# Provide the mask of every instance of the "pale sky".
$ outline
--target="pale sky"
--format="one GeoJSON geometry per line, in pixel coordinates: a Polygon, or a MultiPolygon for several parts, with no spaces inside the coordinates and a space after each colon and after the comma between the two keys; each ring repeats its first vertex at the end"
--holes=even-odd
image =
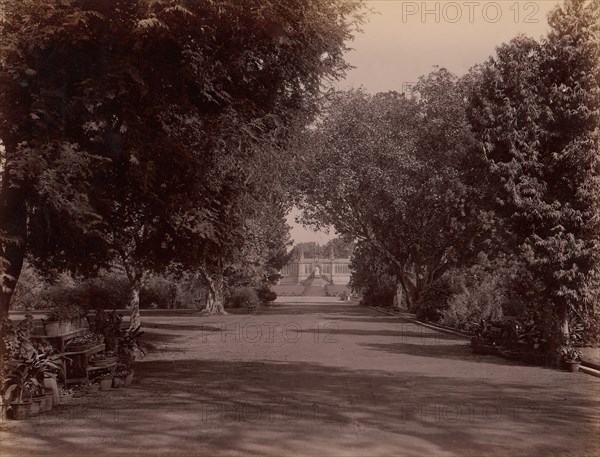
{"type": "MultiPolygon", "coordinates": [[[[455,74],[462,75],[472,66],[482,62],[495,52],[495,47],[521,33],[538,39],[548,31],[547,14],[560,1],[554,0],[530,1],[525,0],[469,1],[416,1],[394,0],[367,0],[367,5],[376,11],[350,46],[355,49],[347,54],[347,61],[356,68],[348,73],[346,79],[338,84],[339,89],[357,88],[362,87],[369,92],[373,93],[391,90],[402,92],[405,84],[414,83],[419,76],[429,73],[435,65],[446,68],[455,74]]],[[[295,211],[287,219],[292,228],[291,235],[295,242],[310,241],[325,242],[334,236],[333,231],[329,234],[307,230],[294,222],[295,211]]]]}

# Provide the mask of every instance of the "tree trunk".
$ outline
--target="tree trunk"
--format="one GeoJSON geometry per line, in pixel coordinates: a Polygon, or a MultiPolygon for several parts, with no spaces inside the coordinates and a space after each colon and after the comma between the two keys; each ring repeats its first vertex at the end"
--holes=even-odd
{"type": "Polygon", "coordinates": [[[207,273],[202,273],[208,289],[206,305],[200,314],[213,315],[217,314],[222,315],[226,315],[227,313],[224,308],[223,298],[224,290],[223,278],[220,277],[214,281],[207,273]]]}
{"type": "Polygon", "coordinates": [[[396,285],[396,289],[394,297],[394,302],[393,304],[395,309],[402,309],[403,290],[403,286],[399,280],[397,280],[396,285]]]}
{"type": "Polygon", "coordinates": [[[141,278],[135,278],[130,284],[130,324],[129,328],[132,330],[140,326],[141,325],[140,312],[140,304],[141,278]]]}
{"type": "Polygon", "coordinates": [[[125,268],[130,284],[130,322],[129,329],[132,330],[141,326],[140,309],[140,294],[146,279],[146,275],[142,268],[134,267],[129,267],[125,264],[125,268]]]}
{"type": "Polygon", "coordinates": [[[419,297],[419,291],[415,285],[410,279],[406,273],[401,271],[398,275],[398,278],[402,286],[405,295],[406,309],[410,312],[413,306],[417,301],[419,297]]]}
{"type": "Polygon", "coordinates": [[[22,269],[25,253],[25,246],[27,230],[27,214],[25,198],[20,188],[9,187],[9,178],[5,169],[0,199],[0,244],[1,248],[0,255],[0,318],[7,318],[12,296],[22,269]]]}
{"type": "Polygon", "coordinates": [[[569,341],[570,334],[569,323],[568,312],[568,308],[566,304],[565,304],[560,307],[559,312],[559,319],[560,331],[563,337],[564,341],[569,341]]]}

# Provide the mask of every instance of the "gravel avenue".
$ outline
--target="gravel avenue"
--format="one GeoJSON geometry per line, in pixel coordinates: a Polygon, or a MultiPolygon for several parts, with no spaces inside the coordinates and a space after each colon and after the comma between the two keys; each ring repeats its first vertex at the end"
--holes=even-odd
{"type": "Polygon", "coordinates": [[[96,394],[28,421],[2,423],[2,456],[50,455],[78,456],[87,455],[250,455],[271,456],[302,455],[436,456],[598,455],[599,388],[598,378],[536,367],[515,365],[496,357],[473,355],[466,340],[376,312],[372,309],[323,297],[310,300],[283,298],[259,314],[233,314],[213,317],[183,316],[144,316],[145,340],[153,349],[136,367],[136,383],[129,388],[96,394]]]}

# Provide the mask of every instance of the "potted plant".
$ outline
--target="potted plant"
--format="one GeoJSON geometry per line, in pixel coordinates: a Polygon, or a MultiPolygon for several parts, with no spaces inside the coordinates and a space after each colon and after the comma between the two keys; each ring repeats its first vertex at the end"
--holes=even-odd
{"type": "Polygon", "coordinates": [[[121,334],[121,328],[122,318],[114,310],[112,313],[108,314],[101,309],[97,309],[95,316],[90,323],[90,330],[94,333],[103,336],[107,351],[118,351],[118,345],[121,334]]]}
{"type": "Polygon", "coordinates": [[[44,380],[44,384],[45,390],[47,394],[52,396],[52,405],[56,405],[59,404],[59,392],[58,383],[56,378],[51,378],[46,377],[44,380]]]}
{"type": "Polygon", "coordinates": [[[47,412],[51,410],[54,404],[53,395],[53,391],[48,392],[46,388],[50,380],[56,380],[57,374],[63,370],[62,361],[65,357],[57,354],[52,346],[49,345],[45,346],[40,346],[34,349],[31,353],[30,361],[31,367],[31,376],[35,381],[31,380],[34,386],[33,411],[37,407],[36,402],[40,401],[40,412],[47,412]]]}
{"type": "Polygon", "coordinates": [[[43,411],[44,412],[49,412],[52,410],[54,403],[54,394],[52,390],[48,391],[47,388],[44,393],[45,395],[45,405],[43,411]]]}
{"type": "Polygon", "coordinates": [[[97,367],[106,367],[111,365],[117,362],[118,358],[114,351],[105,351],[93,355],[90,359],[90,365],[97,367]]]}
{"type": "Polygon", "coordinates": [[[75,398],[79,398],[84,396],[87,392],[85,385],[80,385],[73,388],[73,397],[75,398]]]}
{"type": "Polygon", "coordinates": [[[112,388],[113,380],[113,374],[111,373],[104,373],[100,375],[99,376],[99,390],[104,391],[110,390],[112,388]]]}
{"type": "Polygon", "coordinates": [[[578,372],[580,368],[581,360],[581,352],[577,349],[571,345],[566,345],[561,351],[561,357],[565,366],[566,366],[567,371],[574,372],[578,372]]]}
{"type": "Polygon", "coordinates": [[[31,400],[30,411],[29,415],[33,417],[39,415],[45,408],[45,395],[37,389],[32,389],[31,400]]]}
{"type": "Polygon", "coordinates": [[[85,383],[84,388],[87,393],[94,393],[99,391],[100,386],[98,382],[94,381],[90,381],[90,382],[85,383]]]}
{"type": "Polygon", "coordinates": [[[0,396],[0,422],[4,422],[6,420],[7,416],[7,404],[2,396],[0,396]]]}
{"type": "Polygon", "coordinates": [[[31,386],[30,367],[27,363],[21,362],[11,370],[3,385],[2,392],[3,397],[9,402],[12,415],[12,419],[19,420],[23,420],[29,418],[32,402],[29,395],[31,386]]]}
{"type": "Polygon", "coordinates": [[[85,322],[86,311],[80,306],[75,304],[71,304],[66,306],[66,315],[70,323],[71,329],[75,330],[84,328],[85,322]]]}
{"type": "Polygon", "coordinates": [[[56,310],[51,310],[46,317],[46,319],[42,319],[43,324],[45,333],[48,336],[58,336],[60,333],[60,313],[56,310]]]}
{"type": "Polygon", "coordinates": [[[62,386],[59,393],[60,403],[63,404],[69,403],[73,398],[74,397],[74,393],[73,389],[67,388],[66,386],[62,386]]]}
{"type": "Polygon", "coordinates": [[[72,339],[68,343],[66,348],[68,352],[81,352],[86,350],[103,342],[103,336],[94,334],[91,332],[86,332],[85,334],[72,339]]]}
{"type": "Polygon", "coordinates": [[[45,320],[43,319],[44,329],[47,336],[58,336],[67,333],[71,331],[71,323],[70,325],[71,314],[67,306],[63,305],[59,305],[49,312],[45,320]]]}
{"type": "Polygon", "coordinates": [[[128,373],[125,367],[121,365],[122,366],[118,366],[113,378],[112,388],[119,388],[125,385],[126,383],[126,378],[128,374],[128,373]]]}

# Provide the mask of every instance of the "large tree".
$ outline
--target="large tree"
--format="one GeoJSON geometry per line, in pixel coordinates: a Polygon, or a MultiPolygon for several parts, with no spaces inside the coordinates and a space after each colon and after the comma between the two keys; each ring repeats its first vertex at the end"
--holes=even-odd
{"type": "Polygon", "coordinates": [[[98,0],[1,0],[4,16],[0,54],[0,137],[4,143],[0,227],[4,249],[2,257],[2,312],[4,316],[26,251],[46,260],[58,260],[71,268],[92,267],[118,258],[130,273],[133,305],[146,270],[159,269],[192,249],[204,256],[199,263],[212,265],[219,276],[222,250],[236,242],[240,218],[230,217],[260,170],[264,174],[265,156],[281,149],[260,147],[267,135],[277,145],[283,144],[287,126],[298,117],[308,119],[314,111],[325,80],[339,78],[348,67],[342,57],[361,17],[361,0],[244,1],[120,0],[109,2],[98,0]],[[80,255],[89,247],[90,256],[80,255]],[[30,233],[37,232],[34,243],[30,233]]]}
{"type": "Polygon", "coordinates": [[[419,299],[421,292],[448,268],[460,259],[475,253],[481,237],[479,211],[476,203],[479,193],[471,177],[477,171],[477,163],[468,159],[474,144],[465,115],[464,96],[456,78],[443,68],[421,79],[416,88],[418,96],[411,98],[395,93],[371,95],[358,91],[336,94],[318,126],[307,133],[306,144],[304,199],[301,203],[307,221],[327,226],[332,225],[338,233],[359,243],[368,243],[392,267],[409,306],[419,299]]]}
{"type": "Polygon", "coordinates": [[[495,210],[505,228],[513,253],[523,259],[532,276],[530,301],[533,306],[543,311],[551,330],[565,337],[569,336],[569,313],[592,315],[599,299],[600,231],[600,5],[598,1],[568,0],[549,15],[550,33],[540,42],[524,37],[519,37],[497,48],[497,54],[474,72],[476,82],[471,98],[470,120],[481,143],[481,150],[495,181],[496,191],[495,210]]]}

